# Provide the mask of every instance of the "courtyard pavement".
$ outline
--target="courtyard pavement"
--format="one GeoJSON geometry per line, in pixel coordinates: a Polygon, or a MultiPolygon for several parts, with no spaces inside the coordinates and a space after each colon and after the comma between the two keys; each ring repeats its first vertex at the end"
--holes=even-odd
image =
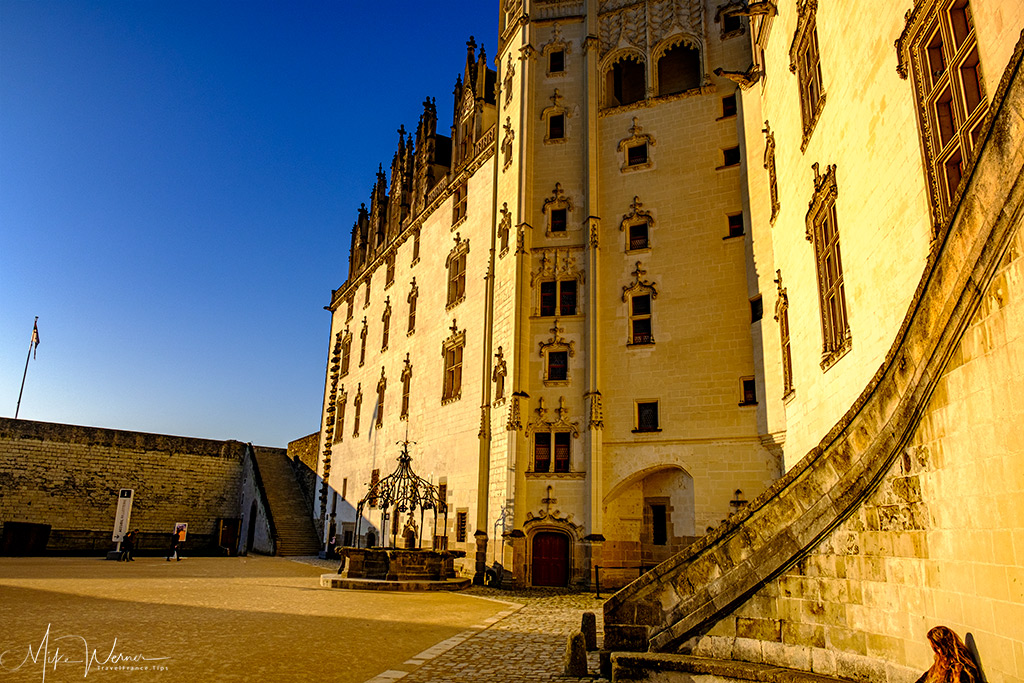
{"type": "MultiPolygon", "coordinates": [[[[553,590],[505,591],[476,587],[460,593],[390,593],[321,589],[318,578],[338,565],[311,558],[287,559],[255,556],[247,558],[191,558],[178,562],[146,557],[127,564],[91,558],[0,558],[0,682],[93,680],[100,681],[304,681],[436,683],[516,683],[522,681],[595,681],[560,677],[567,635],[578,628],[583,611],[596,612],[600,633],[601,602],[589,594],[553,590]]],[[[591,670],[596,673],[596,654],[591,656],[591,670]]]]}

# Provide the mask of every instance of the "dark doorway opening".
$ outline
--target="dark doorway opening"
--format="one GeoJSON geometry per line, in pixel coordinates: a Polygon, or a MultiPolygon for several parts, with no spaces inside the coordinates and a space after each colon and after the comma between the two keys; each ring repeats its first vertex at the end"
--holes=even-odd
{"type": "Polygon", "coordinates": [[[244,551],[247,554],[252,551],[255,533],[255,522],[257,514],[257,505],[255,499],[251,504],[247,522],[246,543],[244,551]]]}
{"type": "Polygon", "coordinates": [[[555,532],[540,532],[533,537],[532,548],[532,583],[536,586],[559,586],[563,587],[568,585],[570,556],[569,549],[569,539],[566,535],[555,532]]]}

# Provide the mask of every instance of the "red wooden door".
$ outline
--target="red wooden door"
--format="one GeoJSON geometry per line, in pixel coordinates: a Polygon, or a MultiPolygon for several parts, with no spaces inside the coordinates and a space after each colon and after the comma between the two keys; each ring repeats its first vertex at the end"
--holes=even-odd
{"type": "Polygon", "coordinates": [[[563,534],[552,532],[542,532],[534,535],[532,547],[532,583],[536,586],[567,586],[569,577],[569,538],[563,534]]]}

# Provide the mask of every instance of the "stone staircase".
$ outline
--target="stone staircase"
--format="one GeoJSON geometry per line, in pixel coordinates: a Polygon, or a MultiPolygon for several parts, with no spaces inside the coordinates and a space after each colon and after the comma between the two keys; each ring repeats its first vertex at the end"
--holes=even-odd
{"type": "Polygon", "coordinates": [[[262,482],[265,501],[271,513],[275,538],[275,554],[281,556],[300,556],[317,555],[322,548],[303,495],[287,456],[276,452],[267,452],[255,447],[255,456],[262,482]]]}

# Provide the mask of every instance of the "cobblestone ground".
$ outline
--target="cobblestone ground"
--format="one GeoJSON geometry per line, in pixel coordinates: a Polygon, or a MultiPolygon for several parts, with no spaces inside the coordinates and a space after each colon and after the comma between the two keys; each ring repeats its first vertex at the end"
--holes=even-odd
{"type": "MultiPolygon", "coordinates": [[[[387,683],[398,679],[403,683],[522,683],[526,682],[593,683],[605,680],[598,678],[598,657],[596,651],[589,656],[590,677],[581,679],[561,675],[568,636],[579,629],[584,611],[594,612],[597,618],[598,644],[603,640],[602,606],[604,601],[596,599],[593,594],[554,589],[502,590],[474,586],[461,594],[506,603],[507,608],[498,614],[492,623],[480,625],[443,641],[371,679],[366,683],[387,683]]],[[[300,561],[335,570],[338,563],[302,557],[300,561]]]]}

